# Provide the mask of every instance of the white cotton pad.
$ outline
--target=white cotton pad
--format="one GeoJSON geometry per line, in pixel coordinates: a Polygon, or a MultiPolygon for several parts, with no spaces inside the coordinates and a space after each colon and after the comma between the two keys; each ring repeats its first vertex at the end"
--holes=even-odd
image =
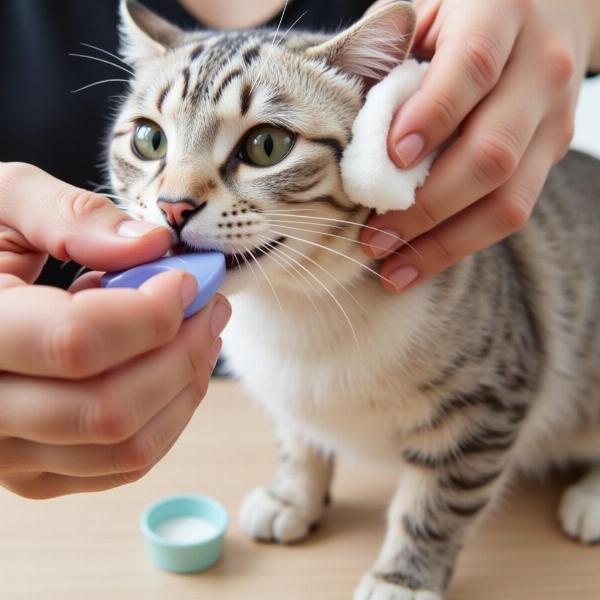
{"type": "Polygon", "coordinates": [[[375,209],[379,214],[392,210],[405,210],[414,203],[416,189],[424,183],[434,157],[430,156],[411,169],[400,169],[389,159],[387,142],[389,129],[394,115],[409,97],[417,90],[429,64],[410,59],[395,68],[379,83],[371,88],[367,96],[364,106],[359,112],[353,125],[351,142],[345,150],[341,163],[341,170],[344,189],[349,198],[355,203],[375,209]]]}

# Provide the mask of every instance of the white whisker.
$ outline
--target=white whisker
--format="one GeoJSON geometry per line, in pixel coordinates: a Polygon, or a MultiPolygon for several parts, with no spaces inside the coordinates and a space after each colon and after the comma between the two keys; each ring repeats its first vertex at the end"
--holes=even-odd
{"type": "Polygon", "coordinates": [[[268,284],[272,292],[279,307],[281,314],[285,319],[285,312],[283,306],[277,293],[270,279],[257,258],[254,254],[251,254],[252,259],[261,272],[268,284]]]}
{"type": "MultiPolygon", "coordinates": [[[[307,273],[327,294],[333,301],[344,317],[350,329],[358,350],[360,353],[361,349],[357,334],[347,313],[340,302],[327,286],[303,265],[299,262],[288,256],[292,260],[297,264],[297,266],[307,273]]],[[[278,246],[277,251],[283,254],[283,248],[290,250],[289,246],[278,246]]]]}
{"type": "MultiPolygon", "coordinates": [[[[293,217],[296,218],[300,218],[312,220],[318,220],[341,223],[356,226],[361,228],[383,233],[393,238],[399,242],[405,245],[417,254],[420,258],[424,258],[413,245],[405,239],[388,231],[356,222],[334,218],[322,217],[318,217],[298,214],[293,217]]],[[[280,216],[287,217],[288,215],[284,214],[278,215],[278,213],[270,213],[269,216],[280,216]]]]}
{"type": "Polygon", "coordinates": [[[257,287],[260,287],[260,283],[254,270],[251,264],[248,260],[244,254],[240,254],[241,257],[244,263],[249,269],[255,281],[257,287]]]}
{"type": "Polygon", "coordinates": [[[275,47],[276,47],[275,43],[278,35],[281,28],[282,23],[289,4],[289,0],[285,0],[285,2],[278,25],[274,34],[271,44],[269,47],[270,51],[268,57],[265,57],[263,64],[250,88],[250,94],[254,93],[256,85],[257,85],[264,70],[269,61],[275,47]]]}
{"type": "Polygon", "coordinates": [[[289,0],[285,0],[285,2],[279,22],[274,35],[273,38],[271,46],[274,46],[278,35],[281,28],[282,23],[289,4],[289,0]]]}
{"type": "Polygon", "coordinates": [[[294,271],[292,274],[296,280],[300,279],[300,288],[309,302],[313,307],[320,321],[323,322],[322,316],[315,302],[303,286],[302,283],[308,283],[311,287],[315,287],[312,281],[306,279],[305,275],[296,268],[293,260],[282,254],[276,254],[275,250],[277,249],[273,242],[263,236],[258,236],[259,241],[264,245],[270,248],[272,251],[266,254],[266,257],[275,261],[287,274],[291,274],[285,264],[294,271]]]}
{"type": "Polygon", "coordinates": [[[120,62],[128,66],[129,68],[133,66],[121,57],[106,50],[102,48],[85,42],[80,42],[81,45],[101,52],[105,54],[114,58],[120,62]]]}
{"type": "Polygon", "coordinates": [[[82,275],[87,271],[87,267],[83,266],[78,269],[73,278],[72,283],[74,282],[82,275]]]}
{"type": "MultiPolygon", "coordinates": [[[[377,248],[386,251],[386,255],[391,256],[396,255],[400,255],[400,252],[394,251],[389,253],[386,248],[377,246],[360,241],[361,240],[317,230],[286,226],[280,223],[295,223],[291,221],[271,221],[271,223],[280,228],[301,232],[313,233],[346,241],[351,243],[358,244],[361,246],[377,248]]],[[[323,224],[322,227],[330,227],[332,226],[323,224]]],[[[304,224],[304,222],[300,222],[300,224],[304,224]]]]}
{"type": "MultiPolygon", "coordinates": [[[[282,209],[276,208],[277,212],[280,213],[286,212],[293,213],[302,213],[308,211],[312,212],[316,212],[318,210],[314,208],[308,208],[286,209],[282,209]]],[[[264,214],[266,215],[270,214],[269,210],[265,210],[261,209],[259,211],[260,214],[264,214]]]]}
{"type": "Polygon", "coordinates": [[[304,11],[290,26],[283,35],[280,39],[277,44],[279,46],[291,31],[308,12],[309,11],[304,11]]]}
{"type": "Polygon", "coordinates": [[[286,245],[286,249],[291,251],[299,255],[304,259],[308,261],[314,265],[322,271],[335,282],[338,286],[342,288],[345,293],[354,301],[358,308],[360,308],[364,313],[364,309],[363,307],[349,290],[345,284],[343,283],[336,277],[327,269],[321,265],[316,261],[302,252],[296,249],[286,245]]]}
{"type": "Polygon", "coordinates": [[[126,79],[107,79],[91,83],[75,90],[71,90],[71,93],[75,94],[95,86],[100,85],[106,83],[119,83],[117,82],[126,83],[130,83],[130,80],[126,79]]]}
{"type": "Polygon", "coordinates": [[[122,66],[107,60],[89,55],[80,54],[76,53],[69,53],[69,56],[74,57],[84,58],[107,64],[123,71],[134,77],[134,72],[122,66]]]}
{"type": "Polygon", "coordinates": [[[86,185],[90,186],[92,192],[97,193],[101,192],[99,191],[103,189],[107,190],[111,189],[109,185],[99,183],[91,180],[87,180],[86,185]]]}
{"type": "Polygon", "coordinates": [[[371,273],[377,277],[388,283],[393,287],[395,285],[391,281],[373,269],[353,258],[348,256],[343,253],[318,243],[299,237],[273,230],[269,230],[271,233],[311,245],[330,252],[352,262],[371,273]]]}
{"type": "MultiPolygon", "coordinates": [[[[287,224],[295,224],[319,227],[324,228],[322,227],[338,229],[344,229],[344,226],[340,225],[334,225],[327,223],[315,223],[303,221],[299,221],[291,220],[295,217],[292,214],[292,217],[287,219],[270,219],[269,222],[273,224],[278,224],[278,225],[282,223],[287,224]]],[[[316,230],[307,230],[315,233],[319,233],[321,231],[314,229],[316,230]]]]}

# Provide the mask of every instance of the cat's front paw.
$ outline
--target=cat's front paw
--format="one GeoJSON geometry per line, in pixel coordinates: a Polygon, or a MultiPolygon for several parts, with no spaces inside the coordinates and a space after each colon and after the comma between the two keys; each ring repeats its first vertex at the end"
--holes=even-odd
{"type": "Polygon", "coordinates": [[[267,487],[261,487],[253,490],[247,495],[240,509],[240,523],[243,530],[250,536],[259,541],[266,541],[282,543],[291,543],[299,541],[307,537],[313,527],[318,521],[321,511],[304,505],[301,501],[288,500],[277,495],[267,487]]]}
{"type": "Polygon", "coordinates": [[[589,489],[577,482],[564,491],[559,512],[559,519],[563,529],[567,535],[584,543],[589,544],[600,542],[600,495],[597,490],[589,489]]]}
{"type": "Polygon", "coordinates": [[[397,574],[374,574],[370,573],[363,577],[353,596],[353,600],[443,600],[443,596],[435,592],[423,589],[412,590],[401,583],[401,577],[397,574]]]}

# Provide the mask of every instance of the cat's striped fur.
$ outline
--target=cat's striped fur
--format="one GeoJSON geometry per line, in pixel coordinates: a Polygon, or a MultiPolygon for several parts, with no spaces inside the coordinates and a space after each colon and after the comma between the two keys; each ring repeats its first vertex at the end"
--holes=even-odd
{"type": "MultiPolygon", "coordinates": [[[[596,161],[573,153],[554,169],[528,225],[511,238],[468,259],[431,280],[395,298],[383,292],[376,277],[377,265],[365,258],[356,239],[369,211],[350,204],[342,189],[338,164],[364,96],[365,77],[381,77],[407,51],[415,21],[411,6],[394,1],[339,37],[290,32],[285,38],[270,31],[182,33],[132,2],[124,3],[125,56],[135,70],[130,93],[117,118],[109,150],[111,181],[132,215],[165,224],[156,200],[184,198],[193,203],[194,213],[179,233],[188,247],[219,249],[231,255],[228,284],[235,313],[224,336],[230,364],[275,420],[281,466],[273,484],[250,493],[241,510],[242,526],[255,538],[284,542],[300,540],[320,517],[328,495],[335,453],[351,454],[386,464],[399,473],[399,486],[389,511],[388,533],[379,557],[354,594],[357,600],[441,598],[451,575],[456,555],[476,521],[517,468],[536,471],[577,459],[600,464],[600,179],[596,161]],[[276,166],[260,169],[241,163],[234,151],[244,133],[261,122],[279,125],[298,134],[292,153],[276,166]],[[168,155],[160,161],[140,161],[131,151],[132,129],[141,117],[159,123],[168,137],[168,155]]],[[[561,518],[568,533],[588,541],[600,534],[598,470],[566,496],[561,518]]]]}

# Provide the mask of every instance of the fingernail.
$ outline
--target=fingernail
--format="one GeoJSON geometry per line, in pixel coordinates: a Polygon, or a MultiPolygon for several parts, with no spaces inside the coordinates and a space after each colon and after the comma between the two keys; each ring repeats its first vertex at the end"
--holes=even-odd
{"type": "Polygon", "coordinates": [[[401,244],[401,240],[398,233],[390,229],[383,229],[372,234],[367,240],[368,247],[367,248],[372,255],[377,258],[384,256],[393,250],[401,244]]]}
{"type": "Polygon", "coordinates": [[[117,228],[117,232],[120,236],[128,238],[140,238],[154,231],[159,230],[164,228],[158,225],[144,221],[132,220],[125,220],[120,223],[117,228]]]}
{"type": "Polygon", "coordinates": [[[394,284],[395,291],[399,292],[405,288],[411,283],[418,278],[419,272],[414,268],[409,266],[405,266],[397,269],[390,273],[387,278],[394,284]]]}
{"type": "Polygon", "coordinates": [[[400,140],[395,147],[395,153],[401,167],[404,168],[410,167],[423,150],[425,146],[425,140],[422,135],[415,133],[411,133],[400,140]]]}
{"type": "Polygon", "coordinates": [[[211,317],[211,333],[215,338],[219,336],[227,324],[231,316],[231,308],[229,304],[223,301],[219,301],[214,308],[211,317]]]}
{"type": "Polygon", "coordinates": [[[209,352],[209,363],[213,371],[216,366],[222,347],[222,342],[221,338],[217,338],[213,343],[209,352]]]}
{"type": "Polygon", "coordinates": [[[196,296],[198,287],[197,280],[192,276],[186,273],[183,273],[181,281],[181,290],[182,300],[185,308],[192,303],[196,296]]]}

